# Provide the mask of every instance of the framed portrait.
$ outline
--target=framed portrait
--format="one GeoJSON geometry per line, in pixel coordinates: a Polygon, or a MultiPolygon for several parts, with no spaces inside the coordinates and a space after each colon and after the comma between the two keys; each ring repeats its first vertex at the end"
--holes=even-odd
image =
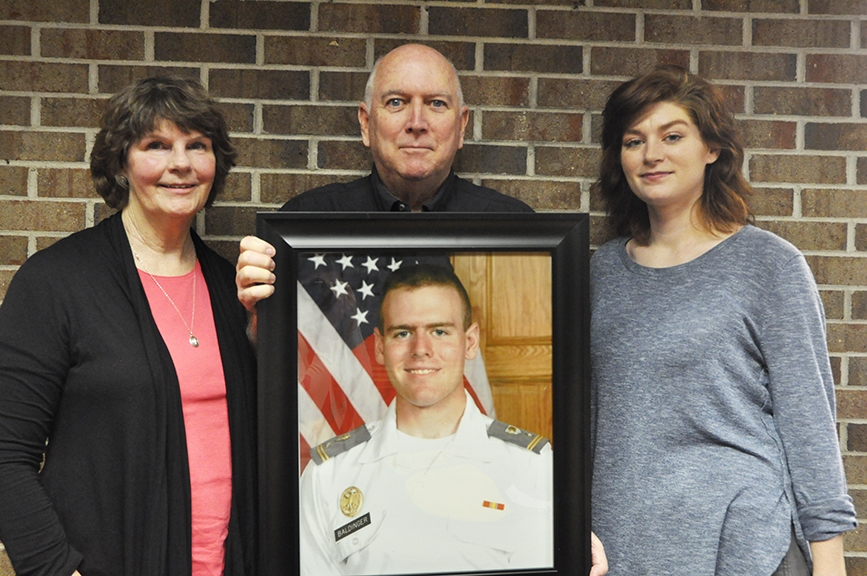
{"type": "MultiPolygon", "coordinates": [[[[262,212],[257,215],[257,234],[276,248],[275,294],[258,304],[258,367],[261,573],[271,576],[332,573],[363,574],[587,574],[590,568],[589,218],[586,214],[328,213],[262,212]],[[445,270],[466,291],[472,318],[461,322],[436,321],[435,337],[446,332],[438,326],[456,324],[473,349],[460,359],[465,407],[452,441],[413,443],[402,434],[395,406],[408,401],[394,355],[383,352],[392,332],[412,334],[420,320],[404,316],[430,303],[436,291],[399,307],[395,288],[380,315],[385,282],[415,270],[445,270]],[[463,443],[473,426],[482,426],[478,446],[463,443]]],[[[449,298],[430,307],[443,317],[452,309],[449,298]]]]}

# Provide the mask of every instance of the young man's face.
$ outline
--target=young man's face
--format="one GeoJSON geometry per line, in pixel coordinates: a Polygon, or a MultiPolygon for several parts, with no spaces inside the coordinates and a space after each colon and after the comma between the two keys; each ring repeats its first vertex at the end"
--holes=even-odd
{"type": "Polygon", "coordinates": [[[398,395],[402,400],[417,407],[428,407],[463,394],[463,373],[465,360],[475,358],[479,343],[479,326],[474,323],[464,330],[464,310],[462,300],[456,289],[450,286],[435,285],[416,288],[399,288],[389,291],[382,303],[380,312],[384,332],[375,329],[377,361],[385,366],[388,376],[398,395]]]}

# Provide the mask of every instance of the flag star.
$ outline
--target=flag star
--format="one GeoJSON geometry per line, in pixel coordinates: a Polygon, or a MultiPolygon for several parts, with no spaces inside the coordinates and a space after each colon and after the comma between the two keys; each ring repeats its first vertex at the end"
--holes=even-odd
{"type": "Polygon", "coordinates": [[[400,267],[402,263],[402,261],[398,261],[393,258],[392,258],[390,263],[387,267],[393,272],[397,271],[400,267]]]}
{"type": "Polygon", "coordinates": [[[348,291],[345,289],[349,282],[341,282],[340,280],[336,280],[335,285],[330,288],[332,292],[334,292],[336,299],[342,295],[347,295],[348,291]]]}
{"type": "Polygon", "coordinates": [[[356,321],[359,327],[363,324],[368,323],[367,318],[368,311],[362,311],[361,309],[357,309],[356,314],[350,317],[356,321]]]}
{"type": "Polygon", "coordinates": [[[325,267],[326,265],[324,258],[325,254],[316,254],[312,257],[308,258],[309,261],[313,262],[314,266],[314,270],[321,266],[325,267]]]}
{"type": "Polygon", "coordinates": [[[362,266],[368,269],[368,274],[378,270],[377,261],[378,263],[379,258],[372,258],[369,256],[367,256],[367,260],[362,266]]]}
{"type": "Polygon", "coordinates": [[[336,261],[338,263],[342,266],[342,270],[347,270],[345,269],[354,267],[352,263],[351,264],[352,257],[342,253],[342,257],[336,261]]]}
{"type": "Polygon", "coordinates": [[[362,286],[358,290],[362,295],[362,300],[369,296],[370,297],[374,296],[372,289],[375,284],[367,284],[366,281],[362,280],[362,286]]]}

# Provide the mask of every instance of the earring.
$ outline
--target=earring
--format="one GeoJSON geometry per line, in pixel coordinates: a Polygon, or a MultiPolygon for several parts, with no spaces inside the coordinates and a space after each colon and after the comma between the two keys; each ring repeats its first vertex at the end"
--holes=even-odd
{"type": "Polygon", "coordinates": [[[121,187],[125,189],[129,187],[129,182],[127,178],[123,175],[122,174],[118,174],[115,178],[117,184],[121,187]]]}

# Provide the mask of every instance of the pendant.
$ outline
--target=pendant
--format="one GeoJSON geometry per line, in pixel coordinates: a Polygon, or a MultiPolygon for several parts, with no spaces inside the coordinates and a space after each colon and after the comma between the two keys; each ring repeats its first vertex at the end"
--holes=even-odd
{"type": "Polygon", "coordinates": [[[198,347],[199,346],[199,342],[197,338],[193,335],[191,333],[189,340],[190,345],[194,347],[198,347]]]}

